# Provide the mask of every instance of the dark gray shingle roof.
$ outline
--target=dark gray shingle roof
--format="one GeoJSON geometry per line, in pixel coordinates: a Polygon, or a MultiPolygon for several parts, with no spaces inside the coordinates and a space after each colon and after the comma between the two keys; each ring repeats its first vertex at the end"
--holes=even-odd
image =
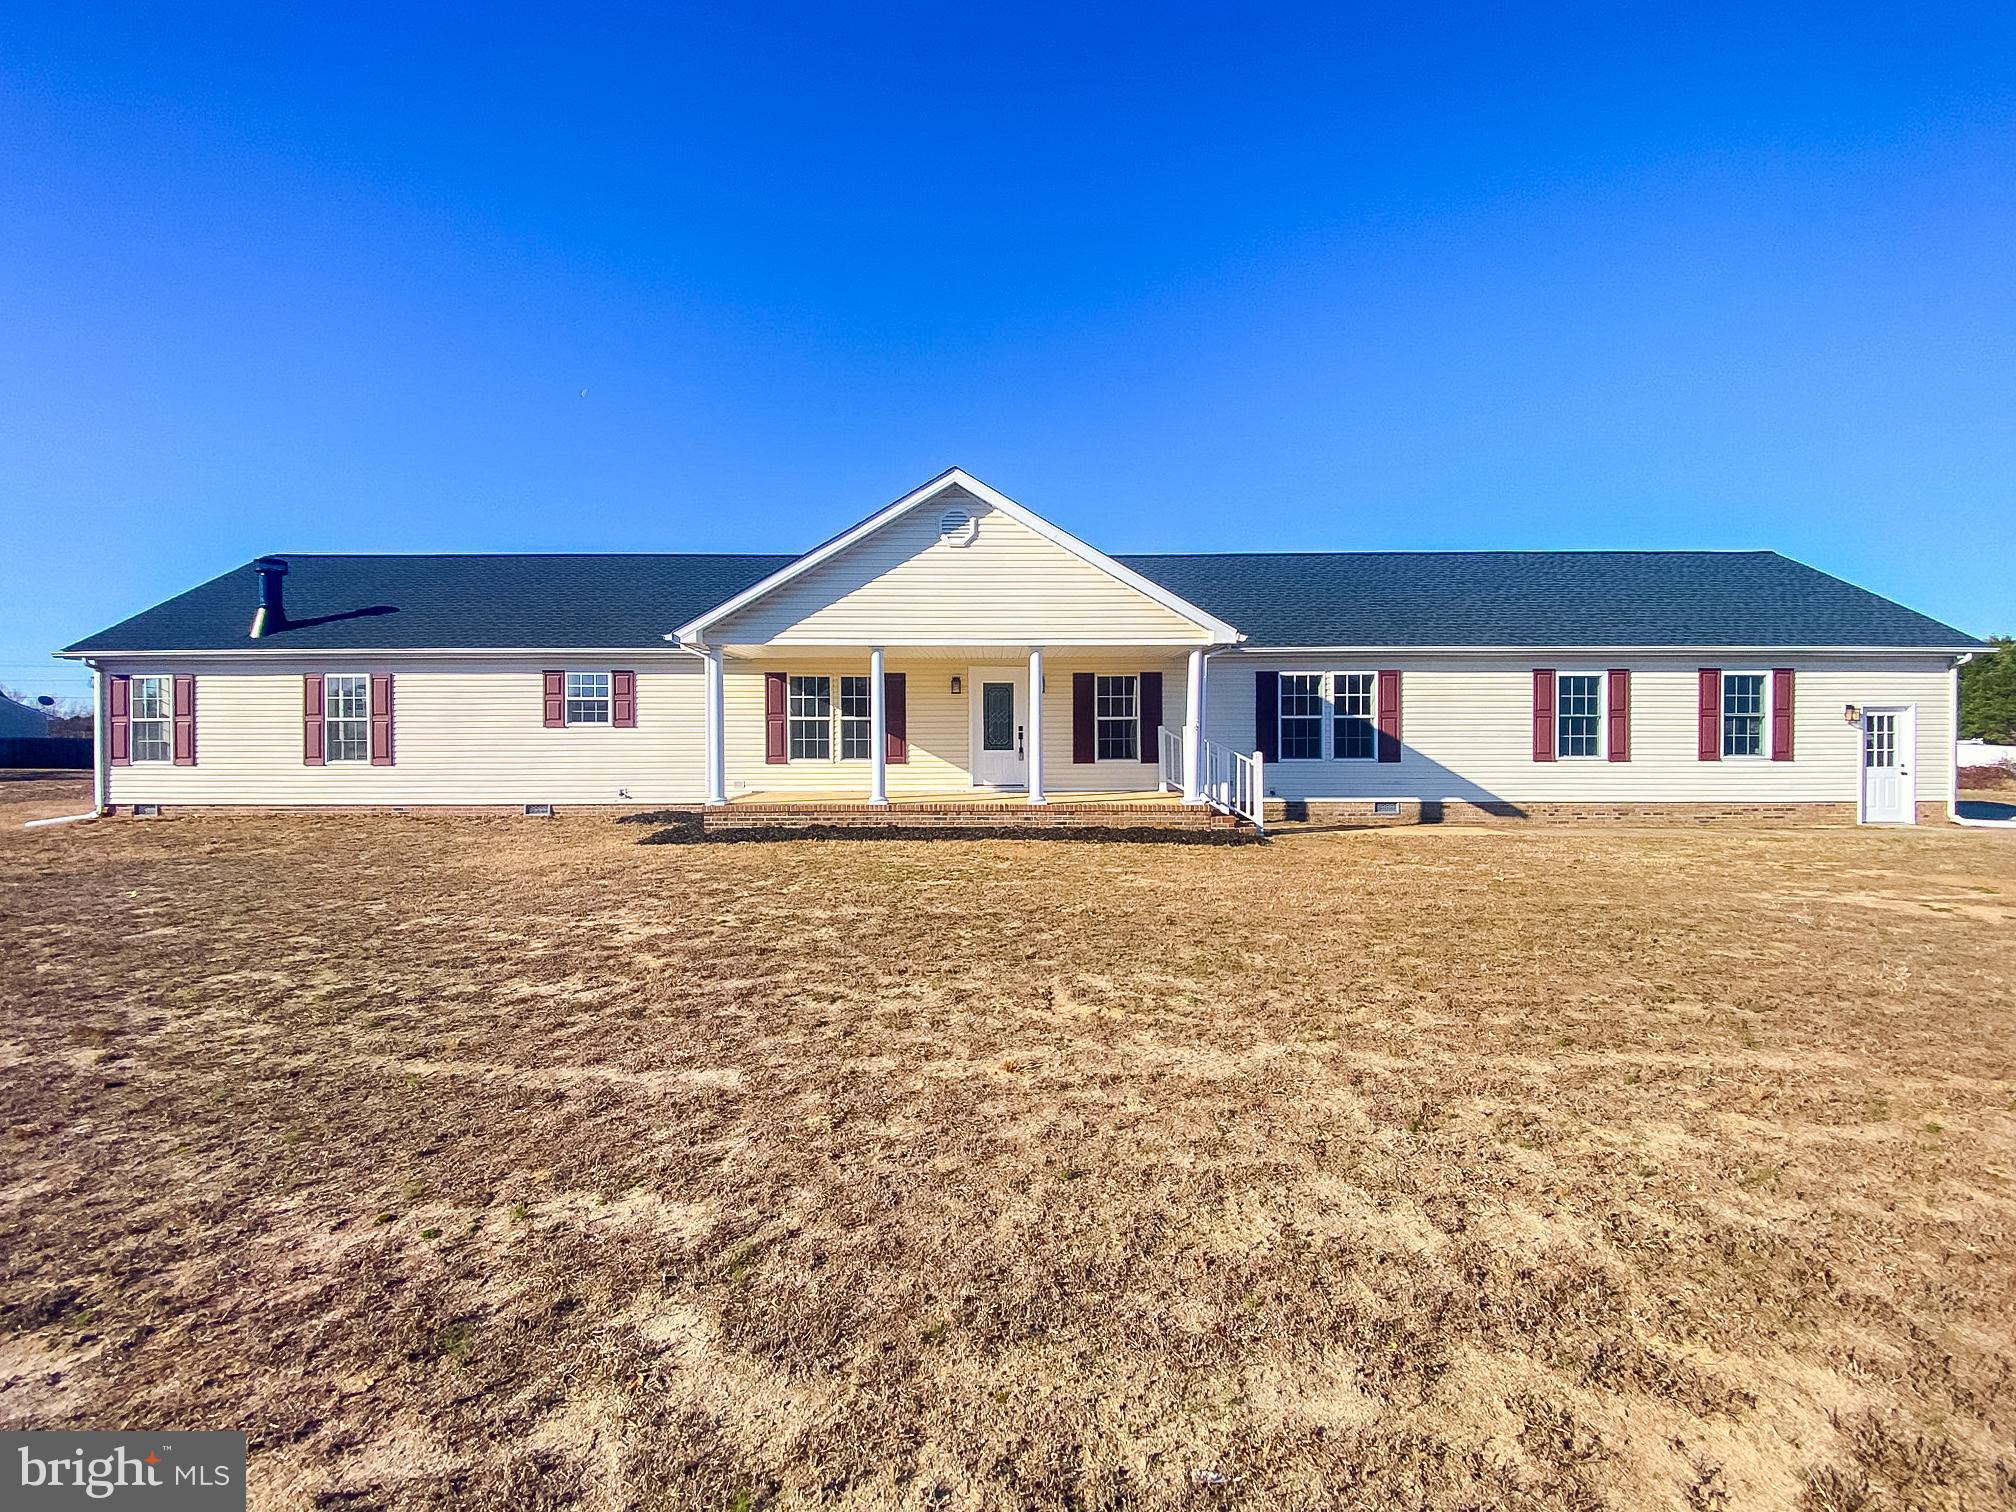
{"type": "Polygon", "coordinates": [[[1128,566],[1240,628],[1255,645],[1426,646],[1854,646],[1964,648],[1982,644],[1963,632],[1775,552],[1590,551],[1568,552],[1309,553],[1122,557],[1128,566]]]}
{"type": "MultiPolygon", "coordinates": [[[[1853,646],[1963,650],[1982,644],[1958,630],[1776,553],[1628,552],[1482,552],[1474,553],[1317,553],[1124,556],[1122,563],[1242,630],[1255,646],[1853,646]]],[[[791,555],[288,556],[287,629],[259,643],[261,650],[662,648],[664,634],[798,558],[791,555]]],[[[74,652],[246,649],[257,580],[250,562],[67,648],[74,652]]]]}

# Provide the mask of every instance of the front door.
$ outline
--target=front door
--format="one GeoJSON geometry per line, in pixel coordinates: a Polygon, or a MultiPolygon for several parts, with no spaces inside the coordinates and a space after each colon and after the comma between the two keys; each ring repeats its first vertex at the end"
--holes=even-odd
{"type": "Polygon", "coordinates": [[[1023,788],[1028,780],[1026,732],[1027,700],[1027,668],[975,668],[970,670],[971,778],[974,787],[1023,788]]]}
{"type": "Polygon", "coordinates": [[[1915,823],[1915,782],[1912,776],[1912,754],[1914,743],[1915,708],[1865,708],[1862,718],[1862,818],[1865,823],[1915,823]]]}

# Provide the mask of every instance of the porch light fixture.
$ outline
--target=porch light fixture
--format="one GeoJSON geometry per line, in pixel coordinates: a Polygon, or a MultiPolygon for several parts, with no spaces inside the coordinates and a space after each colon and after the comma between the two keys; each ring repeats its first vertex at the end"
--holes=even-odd
{"type": "Polygon", "coordinates": [[[1859,725],[1861,718],[1861,710],[1855,705],[1851,703],[1844,705],[1843,712],[1844,723],[1851,725],[1859,725]]]}
{"type": "Polygon", "coordinates": [[[953,695],[959,695],[962,691],[962,680],[960,676],[955,674],[950,678],[950,690],[953,695]]]}

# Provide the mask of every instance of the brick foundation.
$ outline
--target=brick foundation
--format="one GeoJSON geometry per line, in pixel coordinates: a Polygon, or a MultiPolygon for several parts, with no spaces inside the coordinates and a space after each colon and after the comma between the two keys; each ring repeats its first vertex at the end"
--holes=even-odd
{"type": "Polygon", "coordinates": [[[883,807],[819,803],[733,804],[703,811],[702,828],[709,834],[731,830],[830,827],[869,829],[893,827],[967,830],[979,828],[1013,831],[1020,829],[1227,829],[1237,827],[1234,818],[1206,808],[1162,803],[1062,803],[1033,807],[1024,804],[948,803],[902,804],[883,807]]]}
{"type": "MultiPolygon", "coordinates": [[[[1358,827],[1387,827],[1420,824],[1505,825],[1524,823],[1597,822],[1788,827],[1855,825],[1858,819],[1855,802],[1714,803],[1476,802],[1469,800],[1397,800],[1398,814],[1375,813],[1375,799],[1295,800],[1269,798],[1265,805],[1269,824],[1302,821],[1358,827]]],[[[1918,824],[1943,824],[1948,819],[1944,802],[1920,802],[1917,806],[1918,824]]]]}

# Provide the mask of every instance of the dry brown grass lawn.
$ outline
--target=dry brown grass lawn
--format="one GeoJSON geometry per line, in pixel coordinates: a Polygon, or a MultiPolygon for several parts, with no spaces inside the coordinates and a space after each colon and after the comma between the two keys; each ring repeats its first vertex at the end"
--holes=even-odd
{"type": "Polygon", "coordinates": [[[638,847],[636,829],[597,819],[175,817],[23,833],[12,822],[82,794],[0,789],[6,1179],[0,1222],[0,1419],[7,1427],[242,1426],[252,1434],[254,1505],[843,1507],[1987,1507],[2016,1497],[2016,837],[1989,832],[1540,829],[1305,833],[1241,850],[1026,842],[638,847]]]}

